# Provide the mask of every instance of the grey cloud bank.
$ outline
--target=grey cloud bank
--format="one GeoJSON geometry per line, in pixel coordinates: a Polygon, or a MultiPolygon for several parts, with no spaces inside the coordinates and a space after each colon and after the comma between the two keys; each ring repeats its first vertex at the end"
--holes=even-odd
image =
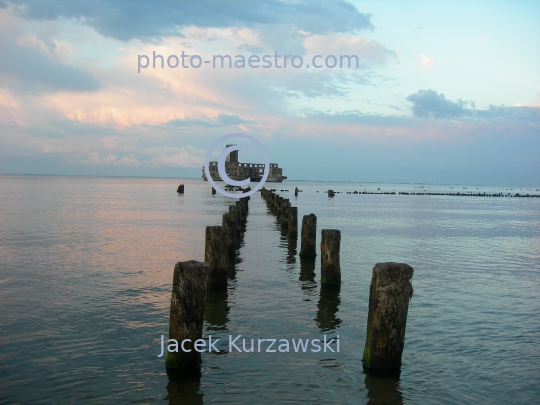
{"type": "Polygon", "coordinates": [[[178,28],[193,25],[201,27],[248,27],[283,24],[313,33],[344,32],[353,32],[373,28],[369,14],[360,13],[351,3],[341,0],[330,2],[322,0],[285,2],[274,0],[263,0],[259,1],[243,0],[228,2],[217,0],[186,1],[180,4],[176,1],[168,0],[157,3],[144,0],[123,1],[85,0],[81,1],[63,0],[52,1],[32,0],[12,0],[11,4],[23,6],[18,13],[27,18],[53,20],[61,17],[79,19],[103,35],[126,41],[134,38],[143,39],[180,34],[178,28]]]}
{"type": "Polygon", "coordinates": [[[459,117],[468,114],[468,112],[464,107],[467,103],[459,99],[457,103],[446,99],[444,94],[439,94],[433,90],[419,90],[417,93],[409,95],[406,99],[413,103],[412,111],[414,116],[421,118],[428,118],[432,117],[437,118],[446,118],[459,117]]]}

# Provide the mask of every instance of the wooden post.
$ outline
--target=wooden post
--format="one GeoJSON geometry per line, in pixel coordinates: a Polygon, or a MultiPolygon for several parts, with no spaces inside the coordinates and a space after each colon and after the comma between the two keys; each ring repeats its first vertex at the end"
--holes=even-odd
{"type": "Polygon", "coordinates": [[[298,208],[296,207],[290,207],[289,210],[288,231],[289,235],[294,236],[298,235],[297,234],[297,226],[298,208]]]}
{"type": "Polygon", "coordinates": [[[370,288],[369,307],[366,342],[362,361],[365,369],[385,371],[399,370],[403,351],[408,307],[413,291],[411,281],[414,271],[412,267],[404,263],[378,263],[374,266],[370,288]]]}
{"type": "Polygon", "coordinates": [[[281,224],[282,228],[288,228],[289,214],[290,203],[288,199],[284,199],[281,204],[281,218],[280,216],[281,224]]]}
{"type": "Polygon", "coordinates": [[[195,340],[202,338],[202,334],[208,277],[210,272],[210,264],[196,261],[177,262],[174,269],[172,293],[170,309],[169,334],[169,347],[172,346],[172,351],[166,351],[166,367],[168,372],[185,375],[200,375],[201,354],[194,349],[195,340]],[[182,350],[182,342],[184,342],[184,348],[190,352],[182,350]],[[175,348],[171,338],[177,342],[175,348]]]}
{"type": "Polygon", "coordinates": [[[332,190],[328,190],[328,197],[334,197],[335,195],[334,191],[332,190]]]}
{"type": "Polygon", "coordinates": [[[212,188],[212,195],[215,195],[216,194],[216,190],[213,186],[212,188]]]}
{"type": "Polygon", "coordinates": [[[317,218],[315,214],[311,213],[311,214],[303,216],[301,234],[301,247],[300,256],[316,256],[316,226],[317,218]]]}
{"type": "Polygon", "coordinates": [[[321,246],[321,283],[328,285],[341,285],[340,259],[340,248],[341,234],[339,230],[329,229],[323,229],[322,231],[321,246]]]}
{"type": "Polygon", "coordinates": [[[205,262],[210,263],[211,269],[208,279],[208,284],[227,285],[227,276],[229,264],[229,260],[227,251],[228,245],[226,231],[222,226],[206,226],[205,251],[205,262]]]}
{"type": "Polygon", "coordinates": [[[295,186],[295,197],[299,196],[298,195],[298,191],[299,191],[297,186],[296,188],[295,186]]]}
{"type": "Polygon", "coordinates": [[[222,227],[225,229],[227,241],[227,248],[229,256],[234,256],[235,252],[236,254],[237,237],[235,220],[234,215],[236,214],[229,213],[225,213],[222,217],[222,227]]]}
{"type": "Polygon", "coordinates": [[[182,194],[184,194],[184,185],[182,184],[180,184],[177,189],[177,193],[182,194]]]}
{"type": "Polygon", "coordinates": [[[238,215],[240,223],[243,225],[245,221],[245,217],[244,208],[241,202],[237,200],[236,205],[236,211],[238,215]]]}

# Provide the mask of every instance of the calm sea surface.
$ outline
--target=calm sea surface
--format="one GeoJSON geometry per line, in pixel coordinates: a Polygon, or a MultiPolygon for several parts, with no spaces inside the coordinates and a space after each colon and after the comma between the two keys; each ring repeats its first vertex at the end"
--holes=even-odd
{"type": "MultiPolygon", "coordinates": [[[[204,227],[221,224],[221,217],[234,200],[211,194],[209,184],[199,180],[32,176],[0,176],[0,404],[93,403],[97,404],[150,403],[195,404],[539,404],[540,385],[540,198],[515,198],[338,194],[331,200],[323,191],[422,191],[419,185],[286,182],[274,186],[299,209],[299,217],[314,212],[318,218],[318,244],[321,229],[334,228],[342,231],[341,260],[343,284],[339,293],[320,289],[320,261],[312,268],[299,265],[299,241],[288,239],[258,193],[251,198],[247,226],[234,275],[226,293],[208,295],[204,335],[227,341],[229,334],[252,338],[316,338],[340,336],[340,353],[204,353],[201,381],[182,383],[167,380],[163,359],[158,358],[160,337],[167,334],[173,268],[176,261],[204,259],[204,227]],[[364,375],[361,361],[365,339],[371,270],[376,262],[406,262],[414,268],[414,293],[409,311],[401,376],[390,378],[378,378],[364,375]],[[178,183],[185,183],[185,195],[176,194],[178,183]],[[294,186],[304,190],[295,199],[294,186]]],[[[464,186],[426,186],[426,191],[462,191],[464,186]]],[[[500,189],[479,187],[480,191],[504,192],[500,189]]],[[[506,192],[536,192],[527,189],[506,192]]]]}

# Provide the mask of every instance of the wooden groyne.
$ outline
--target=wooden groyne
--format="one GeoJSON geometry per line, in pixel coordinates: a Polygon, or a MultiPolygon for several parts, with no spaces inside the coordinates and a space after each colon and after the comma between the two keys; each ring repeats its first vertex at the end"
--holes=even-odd
{"type": "MultiPolygon", "coordinates": [[[[234,264],[234,258],[245,230],[250,197],[244,197],[237,200],[234,206],[229,206],[229,211],[223,214],[221,226],[207,226],[205,232],[205,247],[204,262],[194,261],[178,262],[174,269],[169,325],[169,337],[167,349],[172,347],[172,351],[167,350],[165,362],[167,373],[171,378],[187,378],[200,377],[201,354],[194,345],[202,336],[207,296],[209,292],[211,297],[227,295],[228,272],[234,264]]],[[[183,194],[185,186],[179,185],[177,192],[183,194]]],[[[217,311],[208,311],[212,313],[217,311]]]]}
{"type": "MultiPolygon", "coordinates": [[[[352,192],[345,192],[345,194],[372,195],[391,195],[424,196],[449,196],[472,197],[501,197],[524,198],[539,198],[540,194],[505,193],[477,193],[445,192],[447,193],[439,192],[394,192],[396,191],[388,192],[380,192],[354,191],[352,192]]],[[[337,191],[332,193],[338,193],[337,191]]]]}
{"type": "MultiPolygon", "coordinates": [[[[222,217],[222,225],[206,227],[204,262],[192,261],[178,262],[174,269],[170,311],[168,348],[176,346],[177,350],[167,351],[165,363],[168,375],[200,376],[201,355],[194,345],[202,338],[202,330],[206,312],[213,325],[224,325],[227,321],[227,288],[230,268],[234,267],[235,257],[246,228],[250,197],[245,197],[237,200],[222,217]],[[208,305],[207,298],[215,301],[208,305]]],[[[409,303],[413,293],[411,281],[414,271],[412,267],[404,263],[376,263],[373,269],[369,295],[369,306],[366,339],[362,361],[366,372],[391,373],[400,369],[409,303]]],[[[325,332],[335,328],[341,321],[335,317],[340,303],[341,270],[340,255],[341,231],[336,229],[322,229],[320,249],[321,259],[320,296],[316,320],[320,331],[325,332]]],[[[292,206],[289,200],[278,195],[272,190],[262,188],[261,195],[271,212],[275,214],[283,236],[288,235],[290,260],[294,263],[298,238],[298,208],[292,206]]],[[[302,217],[300,260],[300,281],[314,282],[316,255],[317,216],[312,213],[302,217]]],[[[328,190],[329,197],[333,197],[334,193],[328,190]]]]}

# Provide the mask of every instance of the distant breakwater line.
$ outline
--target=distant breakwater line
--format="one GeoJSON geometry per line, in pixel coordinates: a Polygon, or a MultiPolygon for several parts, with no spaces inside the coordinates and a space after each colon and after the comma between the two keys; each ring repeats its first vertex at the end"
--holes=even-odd
{"type": "MultiPolygon", "coordinates": [[[[449,192],[397,192],[393,191],[391,192],[373,191],[374,192],[366,191],[345,191],[347,192],[328,190],[323,192],[326,193],[332,198],[335,194],[341,194],[386,195],[411,195],[434,196],[450,196],[473,197],[500,197],[523,198],[540,198],[540,194],[505,193],[477,193],[469,192],[471,193],[449,192]]],[[[282,192],[287,192],[290,190],[279,190],[282,192]]],[[[319,194],[319,191],[315,192],[319,194]]]]}

